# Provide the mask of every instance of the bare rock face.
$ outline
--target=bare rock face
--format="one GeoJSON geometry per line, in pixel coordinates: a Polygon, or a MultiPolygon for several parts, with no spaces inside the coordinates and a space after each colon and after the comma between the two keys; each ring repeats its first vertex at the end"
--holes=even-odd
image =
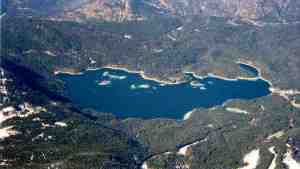
{"type": "Polygon", "coordinates": [[[29,15],[39,15],[51,17],[58,19],[79,20],[87,19],[91,18],[112,21],[138,20],[147,18],[150,14],[158,15],[189,16],[195,15],[208,16],[214,16],[238,19],[263,20],[272,21],[279,21],[283,22],[288,21],[296,21],[300,20],[300,1],[296,0],[67,0],[46,0],[42,1],[38,0],[12,0],[10,1],[4,0],[4,4],[7,4],[8,11],[14,14],[29,15]]]}
{"type": "Polygon", "coordinates": [[[93,18],[97,19],[113,21],[117,21],[120,22],[126,20],[132,20],[135,16],[132,11],[131,7],[130,0],[92,0],[88,2],[90,3],[86,3],[73,10],[65,11],[63,16],[66,18],[71,19],[93,18]]]}

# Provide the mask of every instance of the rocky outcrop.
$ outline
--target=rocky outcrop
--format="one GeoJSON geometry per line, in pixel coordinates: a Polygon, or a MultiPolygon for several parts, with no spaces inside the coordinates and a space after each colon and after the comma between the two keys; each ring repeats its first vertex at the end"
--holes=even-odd
{"type": "Polygon", "coordinates": [[[112,0],[114,1],[106,0],[92,0],[88,3],[86,3],[80,6],[74,10],[64,11],[63,17],[67,19],[78,20],[86,18],[93,18],[102,20],[115,21],[122,22],[120,21],[138,19],[133,12],[131,8],[131,1],[129,0],[112,0]]]}

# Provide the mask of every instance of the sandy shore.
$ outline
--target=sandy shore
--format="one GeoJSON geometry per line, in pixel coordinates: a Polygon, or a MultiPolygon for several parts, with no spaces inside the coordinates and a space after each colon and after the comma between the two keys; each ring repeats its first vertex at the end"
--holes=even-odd
{"type": "Polygon", "coordinates": [[[83,72],[77,72],[71,71],[67,71],[57,70],[59,71],[54,71],[54,75],[62,74],[75,75],[83,75],[83,72]]]}
{"type": "Polygon", "coordinates": [[[297,104],[294,99],[291,102],[290,97],[295,95],[300,94],[300,91],[299,91],[295,89],[282,89],[274,87],[273,86],[272,82],[268,80],[263,77],[262,76],[262,72],[260,68],[256,66],[253,62],[249,61],[237,61],[236,63],[240,64],[244,64],[255,68],[258,72],[258,77],[256,78],[243,78],[239,77],[239,79],[244,79],[249,80],[253,79],[254,80],[261,79],[269,83],[270,87],[269,90],[270,90],[272,95],[278,95],[284,98],[288,101],[289,101],[291,105],[297,108],[300,108],[300,104],[297,104]]]}
{"type": "Polygon", "coordinates": [[[100,70],[102,68],[87,68],[86,71],[93,71],[100,70]]]}
{"type": "MultiPolygon", "coordinates": [[[[262,78],[262,73],[260,68],[256,66],[253,62],[249,61],[243,61],[239,60],[235,62],[238,64],[244,64],[250,66],[254,68],[258,71],[258,76],[256,77],[243,77],[239,76],[235,78],[229,78],[211,73],[206,74],[208,75],[202,76],[198,75],[194,72],[190,72],[186,71],[182,73],[186,74],[190,74],[194,76],[195,78],[199,79],[203,79],[211,77],[214,78],[230,81],[246,80],[255,81],[260,79],[266,81],[270,86],[269,88],[271,92],[271,94],[278,94],[279,92],[279,95],[284,96],[283,92],[282,91],[278,89],[273,87],[272,82],[263,77],[262,78]]],[[[135,70],[131,70],[121,65],[109,65],[105,66],[96,68],[87,68],[86,71],[90,71],[103,69],[105,68],[115,70],[121,70],[126,72],[131,73],[139,74],[143,79],[148,80],[154,81],[161,84],[162,86],[167,85],[174,85],[181,84],[187,82],[185,80],[174,82],[169,81],[147,76],[144,71],[140,70],[139,71],[135,70]]],[[[82,72],[76,72],[73,70],[58,70],[53,73],[56,75],[62,73],[62,74],[77,75],[81,75],[84,73],[82,72]]],[[[186,119],[188,119],[191,113],[192,112],[187,112],[186,115],[186,119]]],[[[296,106],[298,107],[297,103],[296,106]]]]}
{"type": "Polygon", "coordinates": [[[229,81],[247,80],[252,81],[256,81],[260,79],[266,81],[271,87],[272,85],[271,81],[268,80],[260,76],[250,78],[246,77],[237,76],[236,78],[230,78],[214,74],[215,73],[208,73],[207,75],[203,76],[198,75],[194,72],[185,72],[183,73],[191,74],[196,78],[198,79],[213,78],[229,81]]]}
{"type": "Polygon", "coordinates": [[[296,103],[296,100],[290,98],[293,96],[298,95],[300,94],[300,91],[293,89],[288,89],[284,90],[279,88],[275,88],[271,87],[270,90],[272,94],[273,95],[277,95],[282,97],[287,101],[294,107],[300,109],[300,104],[296,103]]]}
{"type": "Polygon", "coordinates": [[[209,73],[205,76],[202,76],[198,75],[194,72],[183,72],[186,73],[191,74],[195,77],[199,79],[203,79],[211,77],[214,78],[230,81],[246,80],[255,81],[260,79],[265,81],[271,86],[272,86],[272,82],[268,80],[262,76],[261,69],[258,67],[253,63],[249,61],[242,61],[240,60],[235,62],[238,64],[242,64],[247,65],[254,68],[258,71],[258,76],[256,77],[246,77],[238,76],[235,78],[230,78],[214,74],[215,73],[209,73]]]}
{"type": "Polygon", "coordinates": [[[172,82],[158,79],[159,78],[150,77],[146,75],[144,71],[139,71],[129,70],[129,69],[124,67],[120,67],[116,65],[112,65],[108,66],[104,66],[103,68],[106,68],[116,70],[120,70],[125,71],[129,73],[131,73],[140,74],[143,79],[148,80],[154,81],[162,84],[170,85],[174,85],[184,83],[185,81],[172,82]]]}
{"type": "MultiPolygon", "coordinates": [[[[263,77],[262,76],[261,69],[255,65],[255,64],[250,61],[242,61],[240,60],[235,62],[238,64],[244,64],[250,66],[254,68],[258,71],[258,76],[256,77],[243,77],[239,76],[235,78],[229,78],[211,73],[206,74],[208,75],[202,76],[198,75],[194,72],[187,72],[189,71],[182,72],[185,74],[192,74],[195,78],[199,79],[203,79],[211,77],[214,78],[231,81],[244,80],[248,80],[255,81],[261,79],[267,82],[272,87],[272,83],[268,80],[263,77]]],[[[86,71],[100,70],[101,69],[106,68],[114,70],[121,70],[130,73],[140,74],[143,79],[147,80],[151,80],[162,84],[169,85],[174,85],[179,84],[187,82],[184,80],[173,82],[165,80],[163,80],[153,77],[147,76],[144,71],[140,70],[139,71],[135,70],[131,70],[121,65],[108,65],[106,66],[95,68],[87,68],[86,71]]],[[[79,75],[83,75],[83,72],[77,72],[73,70],[58,70],[53,72],[55,75],[60,74],[79,75]]]]}
{"type": "MultiPolygon", "coordinates": [[[[229,78],[222,76],[217,75],[212,73],[208,73],[207,75],[203,76],[198,75],[194,72],[182,72],[185,74],[190,74],[196,78],[199,79],[203,79],[208,78],[210,77],[229,81],[248,80],[255,81],[261,79],[267,82],[271,87],[272,85],[273,84],[269,81],[260,76],[261,74],[261,70],[253,64],[250,62],[246,62],[238,61],[235,63],[248,65],[255,68],[258,72],[259,76],[251,78],[244,77],[230,78],[229,78]]],[[[87,68],[86,71],[91,71],[103,69],[105,68],[115,70],[121,70],[126,72],[131,73],[139,74],[143,79],[148,80],[154,81],[163,85],[175,85],[184,83],[187,82],[183,80],[181,81],[173,82],[162,80],[155,78],[147,76],[144,71],[140,70],[141,71],[131,70],[125,67],[123,67],[119,65],[107,65],[109,66],[105,66],[96,68],[87,68]]],[[[75,75],[82,75],[83,73],[84,72],[66,71],[59,70],[54,72],[55,75],[62,73],[64,74],[75,75]]],[[[184,115],[183,120],[185,120],[189,119],[192,114],[194,110],[188,112],[184,115]]],[[[246,115],[246,111],[242,111],[234,110],[236,112],[245,113],[246,115]]]]}
{"type": "MultiPolygon", "coordinates": [[[[143,79],[148,80],[154,81],[165,85],[174,85],[184,83],[185,81],[172,82],[164,80],[163,80],[156,78],[147,76],[144,71],[138,71],[127,69],[129,68],[122,67],[118,65],[108,65],[110,66],[106,66],[95,68],[88,68],[84,70],[87,71],[93,71],[103,69],[105,68],[115,70],[120,70],[124,71],[128,73],[131,73],[140,74],[140,75],[143,79]]],[[[84,73],[82,72],[76,72],[72,70],[56,70],[55,72],[54,70],[54,75],[62,74],[75,75],[81,75],[84,73]]]]}
{"type": "Polygon", "coordinates": [[[195,111],[195,110],[196,109],[192,110],[186,113],[185,114],[183,118],[183,120],[188,120],[195,111]]]}
{"type": "Polygon", "coordinates": [[[258,72],[258,76],[261,76],[261,69],[257,66],[251,61],[245,61],[247,60],[241,61],[243,60],[239,60],[234,63],[241,64],[242,64],[255,68],[258,72]]]}
{"type": "Polygon", "coordinates": [[[271,87],[270,90],[272,93],[273,94],[275,94],[283,97],[287,100],[290,101],[289,95],[290,96],[292,96],[300,94],[300,91],[292,89],[288,89],[284,90],[279,88],[275,88],[271,87]]]}
{"type": "Polygon", "coordinates": [[[229,78],[222,76],[217,75],[213,73],[208,73],[208,74],[204,76],[198,75],[194,72],[191,72],[187,71],[183,73],[186,74],[190,74],[194,77],[198,79],[202,79],[200,80],[207,78],[214,78],[230,81],[236,81],[240,80],[238,78],[234,79],[235,78],[229,78]]]}
{"type": "Polygon", "coordinates": [[[258,73],[258,76],[256,77],[250,78],[238,77],[239,79],[250,80],[256,80],[261,79],[269,83],[270,86],[272,86],[272,82],[263,77],[261,68],[256,65],[251,61],[244,60],[242,61],[243,60],[239,60],[235,62],[238,64],[242,64],[252,67],[256,69],[258,73]]]}

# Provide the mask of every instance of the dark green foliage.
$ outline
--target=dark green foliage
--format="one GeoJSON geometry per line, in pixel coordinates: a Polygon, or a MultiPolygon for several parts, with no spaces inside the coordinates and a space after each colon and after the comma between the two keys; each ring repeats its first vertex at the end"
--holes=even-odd
{"type": "MultiPolygon", "coordinates": [[[[90,110],[80,110],[69,102],[51,97],[50,93],[60,96],[63,86],[53,75],[53,71],[67,68],[78,71],[91,67],[98,67],[110,65],[117,65],[135,70],[144,70],[146,74],[160,79],[172,81],[184,78],[184,71],[193,71],[199,74],[215,73],[229,77],[248,76],[235,62],[240,59],[253,61],[261,70],[264,77],[272,81],[275,87],[299,89],[300,83],[299,69],[300,39],[299,24],[270,24],[260,27],[241,22],[237,25],[229,24],[225,18],[192,16],[188,18],[161,17],[148,8],[149,20],[139,21],[128,21],[120,23],[97,21],[92,20],[81,23],[34,18],[8,16],[1,18],[2,24],[1,58],[21,65],[41,76],[44,80],[40,83],[24,83],[27,78],[21,78],[22,73],[13,74],[15,81],[9,85],[9,90],[14,92],[11,96],[10,105],[17,106],[25,101],[37,106],[47,107],[47,111],[24,118],[16,118],[5,121],[3,126],[16,125],[16,129],[22,133],[1,142],[0,159],[16,159],[12,167],[17,169],[46,168],[53,165],[62,169],[123,168],[138,168],[143,159],[149,159],[150,166],[157,168],[172,168],[177,160],[188,164],[195,169],[236,168],[242,166],[242,156],[255,148],[260,148],[262,160],[258,168],[267,168],[272,158],[267,148],[275,145],[281,159],[286,150],[285,144],[289,137],[298,140],[300,119],[299,110],[291,106],[286,100],[276,96],[269,96],[249,101],[234,100],[226,103],[227,106],[236,107],[250,111],[247,115],[228,112],[223,106],[212,109],[197,109],[190,120],[180,121],[165,119],[144,120],[138,119],[119,120],[109,113],[101,113],[90,110]],[[193,147],[191,156],[187,157],[176,155],[176,151],[183,146],[203,139],[207,137],[207,141],[193,147]],[[57,121],[68,121],[68,128],[51,128],[43,129],[42,123],[53,125],[57,121]],[[288,131],[282,138],[266,141],[266,136],[281,130],[288,131]],[[42,133],[53,138],[32,140],[32,139],[42,133]],[[170,156],[161,155],[167,151],[173,152],[170,156]],[[90,58],[97,60],[96,64],[90,64],[90,58]],[[38,116],[42,121],[32,121],[38,116]],[[53,100],[58,105],[52,105],[53,100]],[[175,29],[182,26],[182,30],[175,29]],[[289,125],[292,120],[294,126],[289,125]],[[124,37],[129,34],[131,38],[124,37]],[[34,159],[30,159],[33,153],[34,159]],[[26,91],[26,95],[21,94],[26,91]]],[[[141,9],[137,1],[133,1],[136,14],[141,9]]],[[[283,168],[283,164],[278,161],[278,168],[283,168]]],[[[300,99],[296,97],[297,104],[300,99]]]]}

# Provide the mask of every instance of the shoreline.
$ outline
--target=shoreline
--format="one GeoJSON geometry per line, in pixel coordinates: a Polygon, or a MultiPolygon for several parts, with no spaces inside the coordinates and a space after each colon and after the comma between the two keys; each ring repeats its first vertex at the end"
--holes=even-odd
{"type": "MultiPolygon", "coordinates": [[[[162,85],[176,85],[188,82],[185,80],[174,82],[167,81],[165,80],[161,80],[157,78],[147,76],[144,71],[140,70],[130,70],[129,68],[123,67],[120,65],[107,65],[107,66],[91,68],[87,68],[83,71],[82,72],[68,71],[59,70],[54,72],[55,75],[60,74],[77,75],[81,75],[86,71],[94,71],[104,69],[120,70],[129,73],[139,74],[142,78],[146,80],[150,80],[161,84],[162,85]]],[[[258,71],[258,76],[256,77],[243,77],[239,76],[235,78],[228,78],[224,76],[217,75],[213,73],[209,73],[204,76],[198,75],[196,74],[198,73],[186,71],[182,73],[185,74],[190,74],[197,79],[204,80],[202,79],[209,78],[213,78],[230,81],[247,80],[253,81],[260,80],[260,79],[265,81],[266,82],[270,85],[269,89],[271,93],[272,94],[273,94],[273,90],[272,83],[268,80],[262,77],[261,74],[261,69],[257,67],[253,64],[246,62],[238,61],[235,63],[240,64],[244,64],[250,66],[254,68],[258,71]]],[[[195,110],[194,108],[193,110],[186,112],[183,117],[182,120],[188,120],[191,116],[195,110]]],[[[224,106],[226,102],[222,104],[224,108],[224,106]]]]}
{"type": "Polygon", "coordinates": [[[142,78],[146,80],[150,80],[164,85],[175,85],[180,84],[186,82],[186,81],[171,82],[166,80],[161,80],[157,78],[147,76],[144,71],[140,70],[141,71],[131,70],[125,67],[123,67],[112,65],[108,65],[110,66],[106,66],[94,68],[87,68],[83,71],[75,72],[76,71],[60,70],[55,70],[53,74],[56,75],[60,74],[75,75],[83,75],[84,73],[84,71],[94,71],[104,69],[120,70],[129,73],[139,74],[142,78]]]}
{"type": "MultiPolygon", "coordinates": [[[[290,96],[292,96],[300,94],[300,91],[293,89],[289,89],[285,90],[278,88],[271,87],[270,90],[272,94],[278,95],[284,98],[288,101],[290,101],[289,95],[290,96]]],[[[297,105],[299,104],[294,103],[297,105]]]]}
{"type": "Polygon", "coordinates": [[[263,77],[261,72],[262,72],[260,68],[255,65],[250,61],[243,61],[239,60],[234,63],[239,64],[243,64],[252,67],[257,70],[258,74],[256,77],[246,77],[238,76],[235,78],[230,78],[223,76],[212,73],[208,73],[208,74],[204,76],[198,75],[194,72],[187,71],[183,73],[186,73],[191,74],[195,77],[201,79],[209,78],[210,77],[219,79],[224,80],[233,81],[244,80],[248,80],[253,81],[260,80],[260,79],[267,82],[270,86],[270,89],[273,85],[272,82],[269,80],[263,77]]]}
{"type": "Polygon", "coordinates": [[[254,64],[252,61],[243,61],[239,60],[234,63],[239,64],[247,65],[247,66],[255,68],[257,70],[258,74],[257,76],[261,76],[261,69],[255,65],[254,64]]]}
{"type": "Polygon", "coordinates": [[[87,68],[86,71],[92,71],[101,70],[101,68],[87,68]]]}
{"type": "Polygon", "coordinates": [[[113,65],[109,65],[111,66],[106,66],[99,68],[102,69],[106,68],[108,69],[117,70],[121,70],[126,72],[129,73],[139,74],[143,79],[148,80],[154,81],[158,83],[160,83],[166,85],[175,85],[180,84],[186,82],[186,81],[170,82],[171,81],[161,80],[157,78],[147,76],[144,71],[140,70],[139,71],[133,70],[131,70],[125,67],[121,67],[113,65]]]}
{"type": "Polygon", "coordinates": [[[256,79],[256,80],[260,79],[265,81],[271,86],[269,87],[273,86],[272,82],[264,77],[263,77],[261,68],[257,66],[251,61],[243,61],[239,60],[235,62],[238,64],[242,64],[252,67],[256,69],[258,73],[257,77],[249,78],[238,77],[238,78],[247,80],[256,79]]]}
{"type": "MultiPolygon", "coordinates": [[[[289,101],[290,101],[289,96],[297,95],[300,94],[300,91],[296,89],[281,89],[277,87],[274,87],[271,81],[263,77],[262,74],[261,68],[257,67],[252,61],[245,61],[239,60],[235,63],[240,64],[246,64],[244,65],[250,66],[254,68],[258,71],[258,75],[257,78],[261,79],[269,83],[270,86],[269,89],[271,92],[271,94],[276,94],[284,98],[289,101]]],[[[300,104],[296,104],[294,100],[292,100],[291,103],[294,107],[300,108],[300,104]]],[[[237,77],[241,79],[251,80],[251,78],[249,78],[237,77]]],[[[254,77],[253,79],[255,79],[254,77]]]]}
{"type": "Polygon", "coordinates": [[[271,89],[273,85],[271,81],[266,79],[265,78],[261,76],[253,77],[246,77],[238,76],[235,78],[230,78],[223,76],[217,75],[213,73],[208,73],[207,75],[203,76],[198,75],[194,72],[185,72],[183,73],[191,74],[196,78],[198,79],[213,78],[229,81],[233,81],[244,80],[253,81],[262,80],[268,83],[270,87],[268,88],[271,89]]]}
{"type": "Polygon", "coordinates": [[[196,110],[197,109],[194,109],[190,111],[186,113],[185,113],[182,119],[184,121],[190,119],[192,115],[196,110]]]}
{"type": "MultiPolygon", "coordinates": [[[[120,70],[128,73],[132,73],[139,74],[143,79],[148,80],[154,81],[158,83],[160,83],[164,85],[174,85],[181,84],[187,82],[186,80],[182,80],[174,82],[173,82],[166,80],[162,80],[158,78],[154,77],[151,77],[148,75],[142,70],[130,70],[130,69],[120,65],[107,65],[107,66],[91,68],[87,68],[83,71],[75,72],[77,71],[71,71],[65,70],[67,71],[62,70],[58,70],[54,71],[55,75],[59,74],[78,75],[82,75],[84,71],[92,71],[104,69],[120,70]]],[[[246,77],[238,76],[235,78],[230,78],[212,73],[206,73],[208,74],[203,76],[201,75],[197,75],[197,73],[195,72],[187,71],[181,72],[184,74],[190,74],[196,78],[201,80],[207,78],[215,78],[223,80],[231,81],[246,80],[255,81],[260,79],[265,81],[269,84],[271,89],[272,83],[270,80],[268,80],[262,76],[261,69],[249,61],[246,62],[242,61],[236,61],[237,64],[244,64],[250,66],[254,68],[258,71],[258,76],[256,77],[246,77]]]]}

